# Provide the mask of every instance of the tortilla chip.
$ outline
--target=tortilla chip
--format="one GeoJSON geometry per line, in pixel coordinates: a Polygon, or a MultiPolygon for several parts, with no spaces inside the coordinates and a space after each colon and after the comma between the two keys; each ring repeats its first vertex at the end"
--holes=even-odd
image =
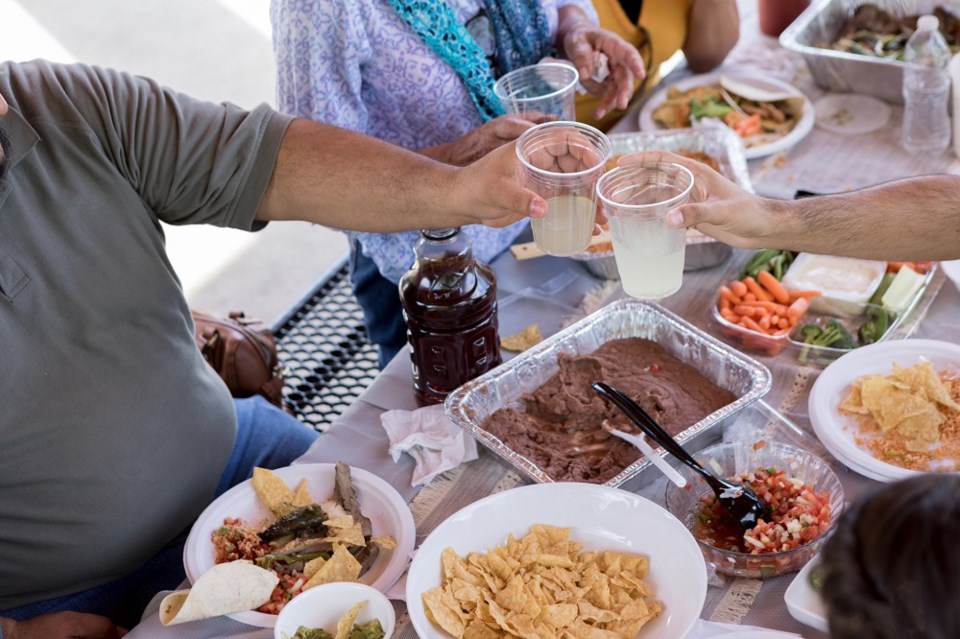
{"type": "Polygon", "coordinates": [[[334,639],[347,639],[353,627],[355,620],[358,615],[360,610],[366,603],[366,601],[361,601],[355,605],[338,621],[336,634],[334,639]]]}
{"type": "Polygon", "coordinates": [[[317,557],[307,562],[304,566],[304,577],[309,581],[322,567],[326,563],[327,559],[323,557],[317,557]]]}
{"type": "Polygon", "coordinates": [[[524,328],[521,332],[508,336],[502,337],[500,343],[501,349],[513,352],[521,352],[541,342],[543,337],[537,324],[530,324],[524,328]]]}
{"type": "Polygon", "coordinates": [[[372,537],[369,541],[370,543],[378,546],[386,550],[391,550],[395,548],[397,544],[395,539],[391,536],[382,536],[380,537],[372,537]]]}
{"type": "Polygon", "coordinates": [[[198,578],[190,590],[171,593],[162,600],[160,608],[160,620],[163,626],[219,616],[232,613],[255,609],[269,601],[274,588],[280,579],[271,571],[257,567],[251,561],[239,560],[215,565],[198,578]]]}
{"type": "Polygon", "coordinates": [[[253,471],[252,482],[253,487],[261,501],[275,516],[279,517],[294,509],[294,493],[279,476],[269,469],[255,467],[253,471]]]}
{"type": "Polygon", "coordinates": [[[293,493],[292,504],[295,508],[306,506],[315,503],[308,490],[306,478],[301,479],[293,493]]]}
{"type": "Polygon", "coordinates": [[[362,526],[360,522],[356,522],[345,528],[332,527],[327,522],[328,530],[328,534],[327,541],[334,542],[339,542],[348,545],[362,547],[367,544],[362,531],[362,526]]]}
{"type": "Polygon", "coordinates": [[[336,543],[334,547],[334,551],[332,555],[320,568],[303,586],[304,590],[326,583],[338,581],[357,582],[362,566],[346,548],[344,544],[336,543]]]}

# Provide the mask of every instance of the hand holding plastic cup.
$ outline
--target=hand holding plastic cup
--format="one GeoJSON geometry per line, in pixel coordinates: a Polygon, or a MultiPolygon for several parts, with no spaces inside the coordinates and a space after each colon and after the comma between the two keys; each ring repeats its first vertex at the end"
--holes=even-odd
{"type": "Polygon", "coordinates": [[[577,71],[572,65],[560,63],[544,63],[520,68],[506,74],[495,83],[494,90],[507,113],[540,113],[552,116],[559,120],[572,121],[576,119],[575,108],[575,89],[580,77],[577,71]]]}
{"type": "Polygon", "coordinates": [[[642,299],[656,299],[668,296],[679,290],[682,280],[686,242],[686,229],[669,227],[665,217],[672,210],[688,201],[694,182],[693,174],[685,167],[672,163],[658,163],[652,166],[637,163],[620,166],[604,174],[597,183],[597,192],[609,222],[614,254],[624,291],[630,296],[642,299]]]}
{"type": "Polygon", "coordinates": [[[527,187],[534,191],[546,201],[547,208],[545,217],[530,219],[536,246],[546,254],[558,256],[569,256],[584,250],[589,244],[595,224],[597,206],[595,186],[611,153],[611,145],[607,137],[595,128],[575,122],[549,122],[527,129],[516,142],[516,152],[524,167],[527,187]]]}

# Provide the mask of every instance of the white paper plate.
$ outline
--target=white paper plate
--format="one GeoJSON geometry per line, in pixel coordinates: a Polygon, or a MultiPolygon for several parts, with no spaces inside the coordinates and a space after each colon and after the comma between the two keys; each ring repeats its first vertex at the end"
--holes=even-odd
{"type": "Polygon", "coordinates": [[[811,422],[819,439],[831,454],[856,472],[879,481],[891,481],[914,475],[919,472],[887,463],[876,458],[866,449],[856,443],[855,437],[858,432],[857,422],[853,416],[841,414],[838,407],[847,396],[853,381],[860,376],[891,373],[893,362],[908,367],[928,359],[936,369],[960,370],[960,345],[936,340],[909,339],[876,343],[856,349],[844,355],[828,366],[815,382],[809,396],[808,409],[811,422]]]}
{"type": "Polygon", "coordinates": [[[884,102],[871,96],[856,94],[834,94],[825,96],[815,103],[816,125],[820,128],[833,132],[843,134],[861,134],[871,132],[879,129],[886,125],[890,117],[891,107],[884,102]]]}
{"type": "Polygon", "coordinates": [[[638,638],[681,639],[691,629],[701,614],[706,594],[706,570],[704,558],[693,536],[681,522],[663,508],[648,500],[623,490],[592,484],[565,482],[528,485],[495,494],[467,506],[444,521],[430,534],[417,551],[407,576],[407,603],[409,615],[419,637],[426,639],[449,639],[449,635],[427,620],[420,594],[440,584],[441,553],[448,546],[462,556],[474,551],[482,552],[504,544],[509,534],[519,537],[525,535],[533,524],[545,524],[572,528],[571,538],[583,543],[585,550],[612,550],[644,554],[650,558],[650,571],[646,581],[653,589],[655,597],[664,603],[664,611],[659,617],[642,628],[638,638]]]}
{"type": "MultiPolygon", "coordinates": [[[[670,85],[684,92],[696,86],[718,84],[722,74],[735,80],[773,91],[784,92],[803,98],[804,104],[801,117],[792,131],[784,137],[769,143],[745,148],[744,155],[746,159],[753,159],[785,151],[804,138],[813,128],[815,117],[813,106],[809,99],[798,89],[792,85],[779,79],[754,73],[735,71],[729,72],[725,71],[692,76],[670,85]]],[[[664,130],[657,126],[652,117],[653,111],[667,99],[667,87],[664,87],[649,98],[643,106],[639,115],[639,126],[642,131],[664,130]]]]}
{"type": "Polygon", "coordinates": [[[787,608],[792,617],[800,622],[823,632],[828,632],[828,623],[824,603],[818,592],[814,590],[809,581],[810,573],[814,566],[819,563],[819,555],[811,559],[795,577],[784,594],[784,600],[787,608]]]}
{"type": "MultiPolygon", "coordinates": [[[[373,536],[393,536],[397,543],[396,548],[389,550],[381,549],[378,558],[360,580],[384,593],[402,574],[415,545],[416,537],[414,521],[408,506],[396,490],[382,479],[362,469],[351,467],[351,477],[363,512],[372,522],[373,536]]],[[[247,480],[227,491],[205,509],[192,528],[184,547],[184,568],[191,584],[215,563],[215,551],[210,535],[228,517],[237,517],[250,525],[274,517],[261,502],[253,489],[251,481],[247,480]]],[[[305,477],[310,494],[315,500],[323,501],[333,496],[335,464],[300,464],[273,471],[292,488],[305,477]]],[[[227,616],[243,623],[263,627],[273,627],[278,616],[254,611],[245,611],[227,616]]]]}

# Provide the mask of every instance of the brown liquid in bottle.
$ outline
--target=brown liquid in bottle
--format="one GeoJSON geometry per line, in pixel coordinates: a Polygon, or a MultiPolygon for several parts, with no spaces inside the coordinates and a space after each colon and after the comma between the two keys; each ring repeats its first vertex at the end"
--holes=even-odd
{"type": "Polygon", "coordinates": [[[499,347],[495,276],[490,268],[473,257],[468,238],[460,234],[459,229],[445,229],[433,231],[423,231],[415,247],[416,262],[400,281],[400,292],[413,368],[414,390],[418,404],[422,406],[442,403],[449,392],[501,363],[499,347]]]}

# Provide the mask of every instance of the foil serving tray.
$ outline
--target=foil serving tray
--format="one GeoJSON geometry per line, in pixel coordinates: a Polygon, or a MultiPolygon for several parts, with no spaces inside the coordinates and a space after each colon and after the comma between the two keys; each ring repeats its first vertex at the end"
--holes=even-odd
{"type": "MultiPolygon", "coordinates": [[[[450,394],[445,403],[446,414],[459,426],[523,475],[538,483],[558,481],[483,427],[484,419],[501,407],[520,404],[521,397],[537,388],[558,371],[557,356],[561,352],[576,355],[588,354],[610,340],[632,337],[645,338],[657,342],[678,359],[694,366],[712,382],[731,391],[737,399],[680,432],[675,439],[695,451],[706,437],[766,393],[771,385],[771,372],[763,365],[656,304],[624,298],[610,304],[518,355],[511,360],[460,387],[450,394]]],[[[634,489],[645,483],[646,470],[653,465],[642,456],[602,485],[634,489]]]]}
{"type": "MultiPolygon", "coordinates": [[[[867,4],[869,0],[815,0],[795,21],[784,30],[779,39],[781,46],[802,55],[817,85],[827,90],[870,95],[895,104],[901,104],[903,72],[908,63],[890,59],[878,58],[824,48],[835,40],[845,22],[861,4],[867,4]]],[[[953,13],[960,13],[960,8],[948,0],[937,2],[929,0],[870,0],[870,3],[897,17],[926,13],[938,5],[953,13]]]]}

